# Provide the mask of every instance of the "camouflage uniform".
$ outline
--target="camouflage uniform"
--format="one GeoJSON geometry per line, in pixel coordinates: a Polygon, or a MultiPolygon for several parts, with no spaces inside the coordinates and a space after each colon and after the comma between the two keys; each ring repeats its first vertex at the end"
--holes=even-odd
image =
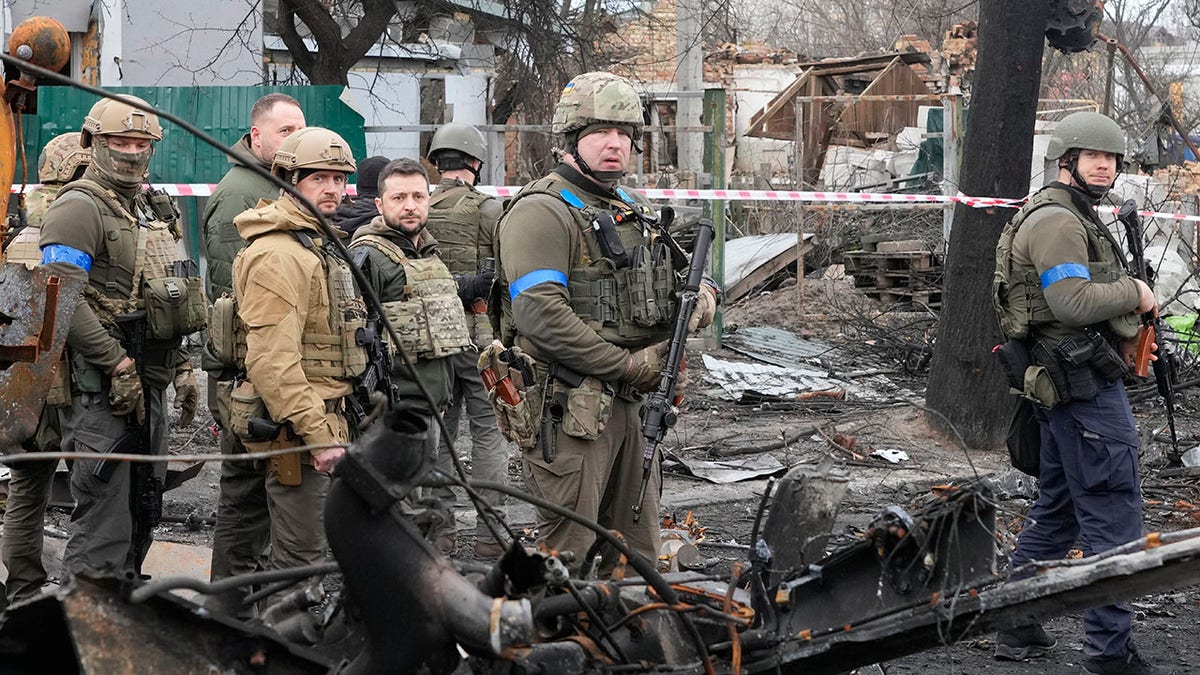
{"type": "MultiPolygon", "coordinates": [[[[64,450],[106,454],[141,432],[131,422],[137,415],[132,400],[118,400],[112,386],[119,376],[113,371],[128,355],[115,319],[144,308],[150,325],[137,372],[149,433],[150,452],[164,455],[167,445],[165,391],[186,359],[179,349],[183,335],[203,328],[204,300],[199,280],[170,277],[170,264],[180,259],[176,233],[165,223],[156,219],[141,190],[153,148],[130,154],[108,146],[108,135],[162,140],[157,118],[120,101],[102,99],[85,117],[82,145],[93,148],[93,162],[81,179],[65,186],[47,212],[40,239],[43,264],[54,273],[88,279],[67,338],[71,378],[71,404],[60,413],[64,450]],[[157,300],[151,289],[168,284],[180,295],[179,313],[167,313],[171,306],[157,300]]],[[[69,570],[86,568],[119,572],[138,568],[148,549],[148,541],[132,547],[131,466],[120,466],[106,479],[99,471],[101,460],[75,460],[70,481],[75,501],[65,559],[69,570]]],[[[165,463],[155,468],[159,478],[165,477],[165,463]]]]}

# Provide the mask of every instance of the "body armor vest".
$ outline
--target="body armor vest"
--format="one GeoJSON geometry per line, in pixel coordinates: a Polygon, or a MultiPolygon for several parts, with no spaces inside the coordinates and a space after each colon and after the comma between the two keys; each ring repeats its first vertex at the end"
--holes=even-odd
{"type": "Polygon", "coordinates": [[[492,198],[465,184],[461,184],[436,192],[430,200],[427,227],[438,241],[438,256],[453,275],[473,275],[478,273],[478,248],[481,238],[481,228],[493,225],[485,222],[480,207],[492,198]]]}
{"type": "Polygon", "coordinates": [[[462,352],[472,343],[461,301],[457,293],[457,285],[446,266],[438,257],[410,258],[398,245],[384,237],[371,234],[357,237],[350,248],[369,246],[382,252],[393,262],[403,267],[405,275],[405,299],[382,303],[384,313],[400,338],[402,348],[409,354],[421,359],[446,357],[462,352]]]}
{"type": "Polygon", "coordinates": [[[26,218],[27,224],[9,243],[4,250],[4,259],[10,262],[35,266],[40,265],[42,256],[39,247],[40,230],[46,211],[60,190],[61,186],[44,184],[26,196],[26,218]]]}
{"type": "MultiPolygon", "coordinates": [[[[572,310],[605,340],[620,347],[639,348],[670,337],[677,306],[677,289],[679,281],[672,268],[671,256],[666,244],[653,238],[633,211],[649,210],[618,189],[622,202],[612,201],[610,210],[584,204],[570,190],[569,184],[552,174],[528,185],[509,203],[509,208],[520,199],[533,194],[549,194],[566,203],[574,223],[581,233],[580,248],[573,266],[569,271],[567,288],[572,310]],[[616,225],[617,234],[628,255],[627,264],[621,265],[604,256],[593,224],[597,217],[606,213],[622,215],[616,225]]],[[[505,289],[499,322],[502,331],[513,331],[510,305],[505,289]]],[[[501,337],[505,344],[511,344],[512,334],[501,337]]]]}
{"type": "MultiPolygon", "coordinates": [[[[1031,329],[1041,326],[1049,326],[1058,322],[1049,308],[1037,270],[1032,266],[1015,264],[1013,260],[1013,243],[1018,230],[1031,214],[1040,209],[1054,207],[1066,209],[1083,223],[1087,237],[1088,259],[1087,266],[1092,281],[1100,283],[1112,283],[1126,276],[1123,253],[1108,233],[1092,219],[1080,213],[1067,192],[1059,187],[1038,191],[1004,228],[997,245],[996,267],[993,280],[993,302],[999,318],[1002,331],[1008,339],[1023,339],[1030,336],[1031,329]]],[[[1105,321],[1105,327],[1118,338],[1127,339],[1136,334],[1137,320],[1122,316],[1105,321]]]]}
{"type": "Polygon", "coordinates": [[[84,296],[102,322],[108,324],[114,315],[145,309],[152,315],[159,311],[185,314],[182,325],[151,327],[155,339],[172,340],[204,328],[204,297],[197,277],[192,281],[175,275],[181,262],[177,242],[179,237],[170,224],[154,218],[154,212],[137,197],[132,212],[126,208],[114,192],[93,181],[81,179],[63,186],[57,198],[74,191],[84,192],[95,198],[99,209],[105,244],[105,254],[96,256],[89,274],[89,284],[84,291],[84,296]],[[155,304],[165,302],[175,308],[160,308],[155,304]]]}
{"type": "MultiPolygon", "coordinates": [[[[329,301],[329,333],[305,331],[301,337],[301,367],[307,379],[326,377],[353,381],[365,372],[369,359],[365,346],[358,344],[358,332],[366,327],[367,315],[365,305],[358,291],[348,264],[341,258],[326,252],[323,241],[298,230],[290,233],[302,245],[317,256],[324,272],[324,287],[316,289],[316,293],[326,295],[329,301]]],[[[223,367],[245,372],[247,326],[238,316],[236,298],[225,294],[213,304],[209,342],[210,351],[223,367]]]]}

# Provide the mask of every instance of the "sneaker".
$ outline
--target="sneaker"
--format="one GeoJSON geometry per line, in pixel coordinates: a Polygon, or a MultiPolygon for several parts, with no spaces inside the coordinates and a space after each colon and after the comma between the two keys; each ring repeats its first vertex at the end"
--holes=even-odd
{"type": "Polygon", "coordinates": [[[994,658],[1000,660],[1021,661],[1046,655],[1057,644],[1057,640],[1043,629],[1040,624],[1029,624],[997,633],[994,658]]]}
{"type": "Polygon", "coordinates": [[[1143,659],[1132,642],[1129,642],[1127,655],[1116,657],[1089,656],[1084,658],[1082,665],[1086,672],[1101,675],[1166,675],[1170,672],[1166,669],[1154,666],[1143,659]]]}
{"type": "Polygon", "coordinates": [[[476,541],[473,552],[476,559],[487,561],[493,561],[499,559],[507,551],[506,547],[495,541],[482,539],[476,541]]]}

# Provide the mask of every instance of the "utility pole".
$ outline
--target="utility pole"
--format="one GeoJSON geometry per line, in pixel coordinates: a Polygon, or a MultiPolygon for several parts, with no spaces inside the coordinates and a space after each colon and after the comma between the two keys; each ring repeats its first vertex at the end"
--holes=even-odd
{"type": "MultiPolygon", "coordinates": [[[[686,128],[700,127],[704,103],[702,25],[703,0],[677,0],[676,12],[677,30],[677,49],[679,56],[679,69],[676,77],[680,94],[677,103],[677,125],[686,128]]],[[[699,173],[703,163],[704,139],[703,131],[678,131],[677,135],[678,165],[679,170],[699,173]]],[[[708,187],[703,184],[696,187],[708,187]]]]}

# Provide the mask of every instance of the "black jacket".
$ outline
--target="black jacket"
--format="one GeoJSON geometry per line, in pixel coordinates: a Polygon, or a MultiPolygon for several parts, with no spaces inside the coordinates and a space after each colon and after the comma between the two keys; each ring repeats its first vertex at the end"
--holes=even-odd
{"type": "Polygon", "coordinates": [[[352,236],[359,227],[368,223],[379,214],[374,201],[376,195],[367,193],[362,193],[351,202],[341,205],[332,217],[332,224],[352,236]]]}

